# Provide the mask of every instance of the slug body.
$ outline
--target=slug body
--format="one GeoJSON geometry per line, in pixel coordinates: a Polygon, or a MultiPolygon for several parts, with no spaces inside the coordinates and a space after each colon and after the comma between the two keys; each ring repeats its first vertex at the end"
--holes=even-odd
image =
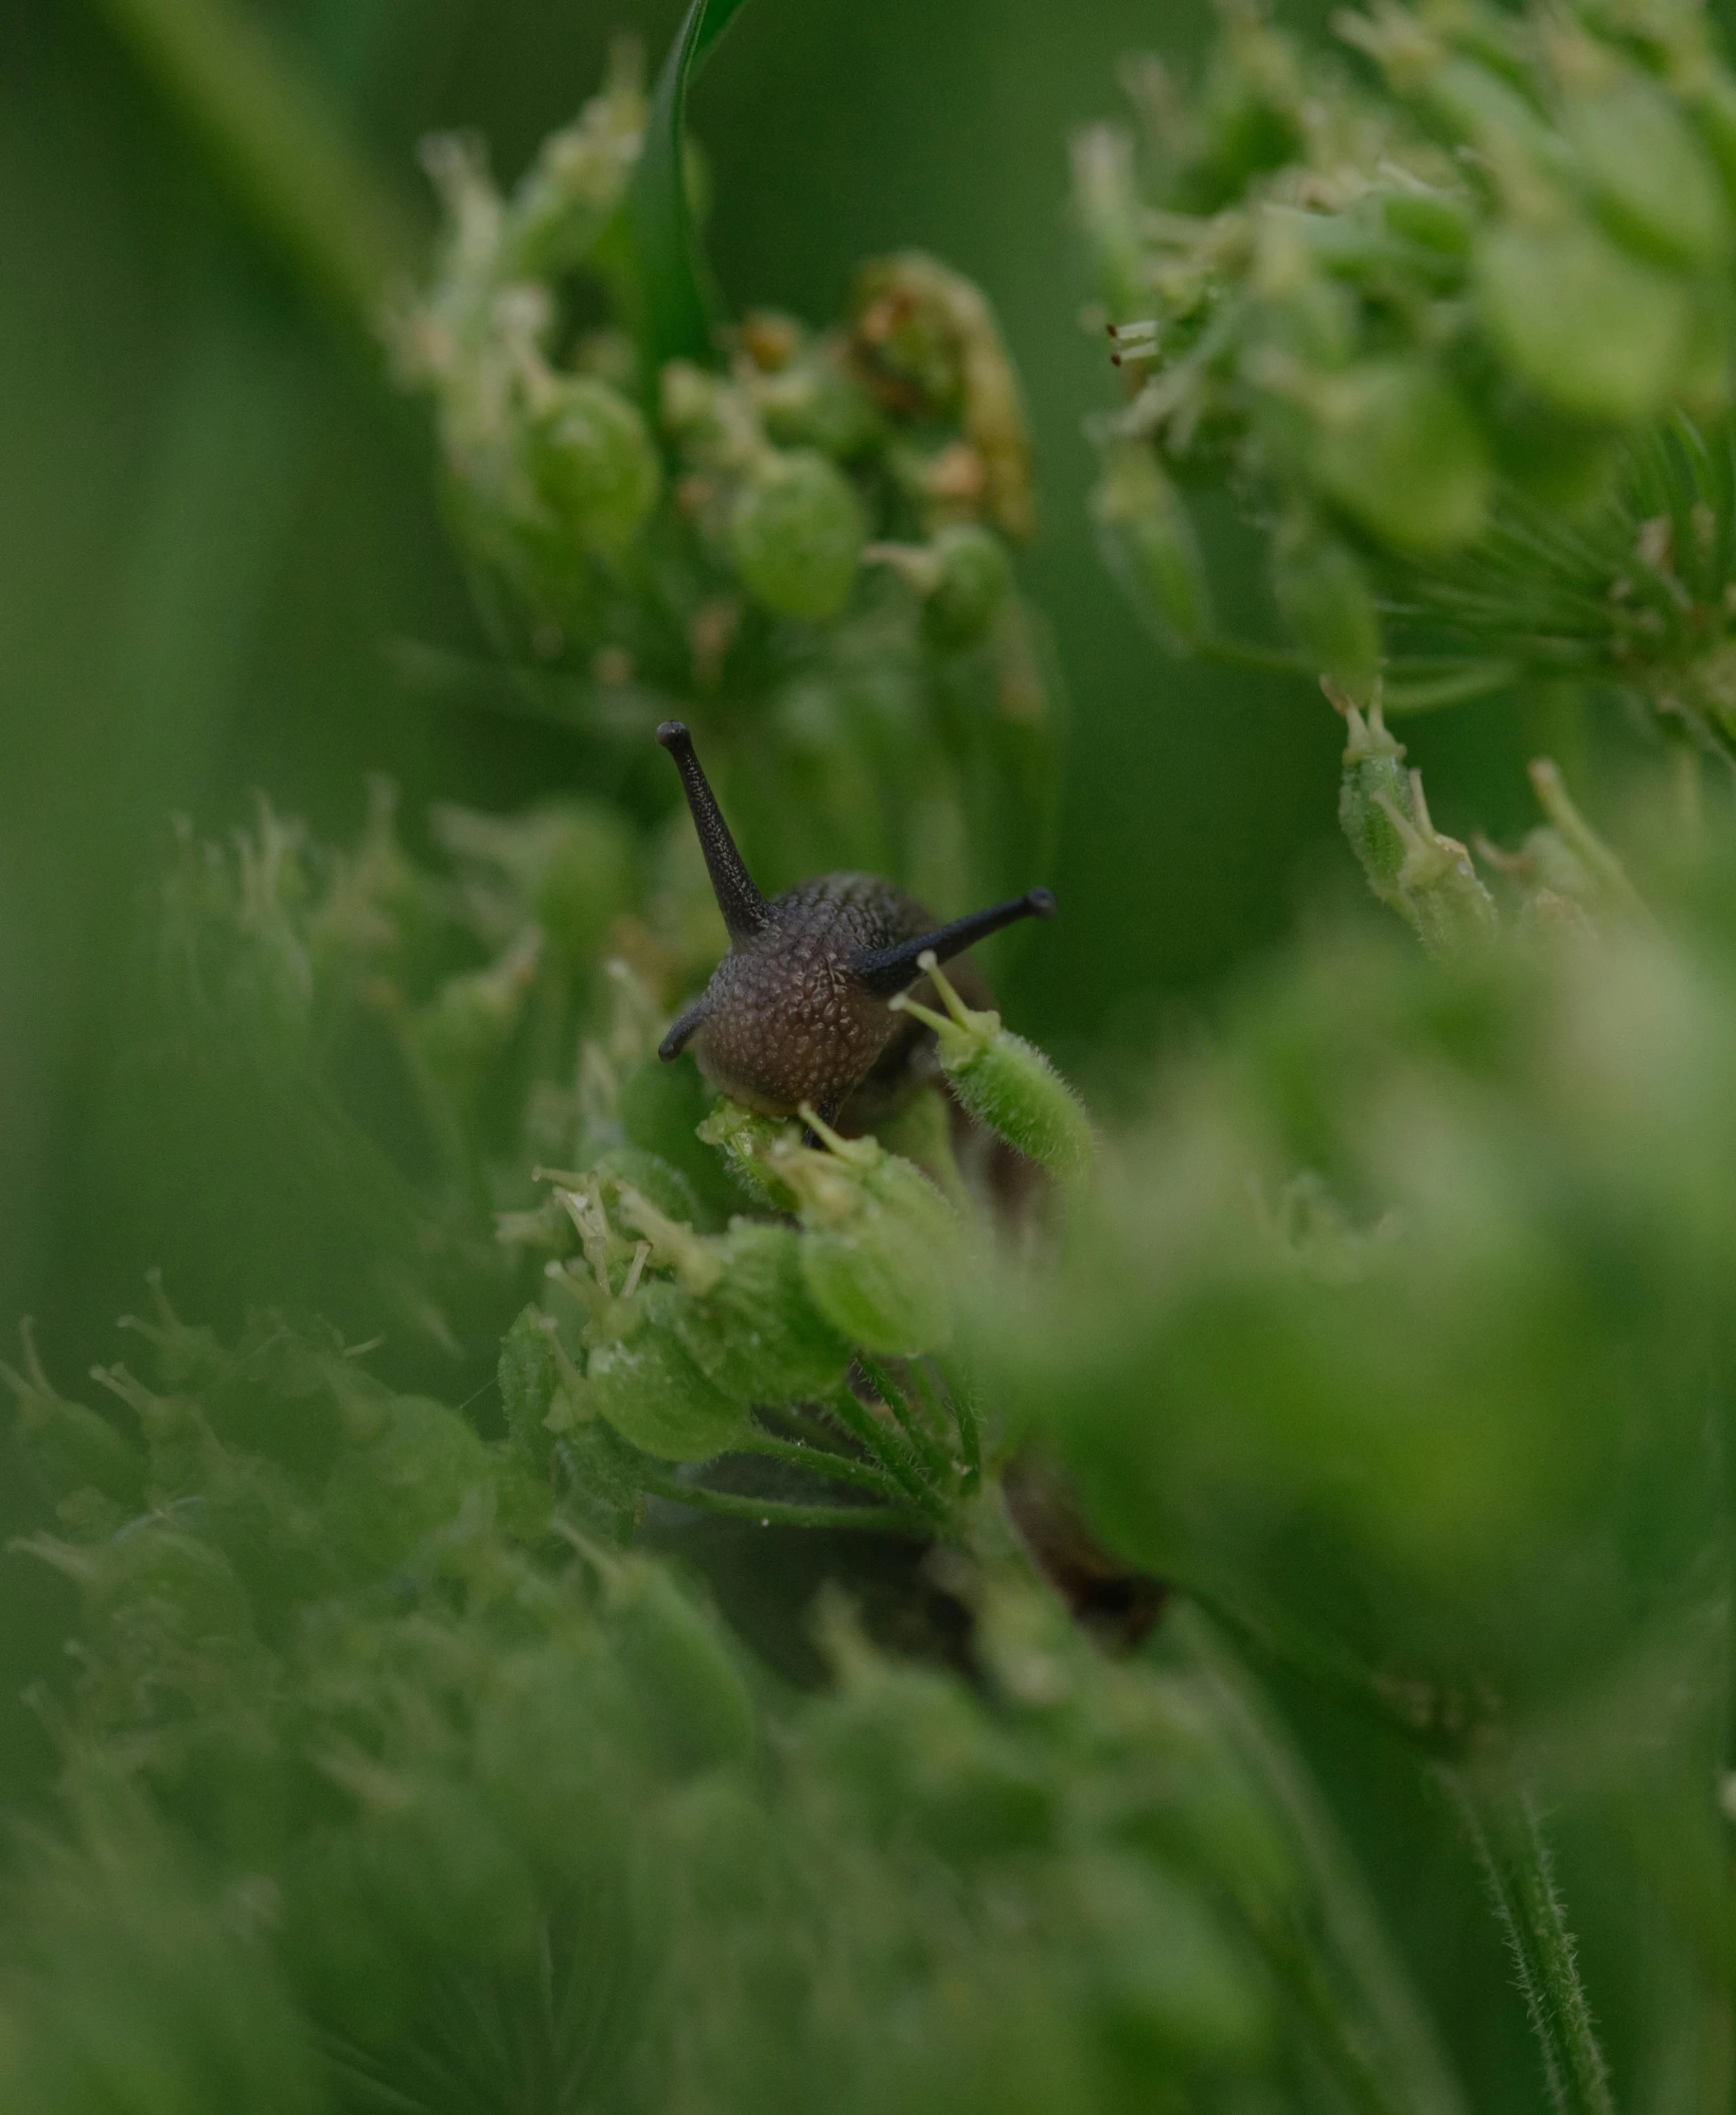
{"type": "MultiPolygon", "coordinates": [[[[1053,915],[1053,898],[1044,888],[938,927],[926,907],[879,877],[848,872],[818,876],[767,900],[750,878],[681,722],[669,721],[658,729],[658,740],[675,757],[731,944],[705,992],[672,1026],[658,1052],[668,1062],[690,1047],[701,1070],[729,1097],[772,1117],[795,1115],[805,1103],[830,1122],[846,1111],[871,1122],[924,1077],[917,1055],[931,1046],[931,1032],[886,1001],[927,983],[917,957],[930,948],[942,962],[1017,918],[1053,915]]],[[[956,982],[981,985],[966,964],[956,982]]]]}

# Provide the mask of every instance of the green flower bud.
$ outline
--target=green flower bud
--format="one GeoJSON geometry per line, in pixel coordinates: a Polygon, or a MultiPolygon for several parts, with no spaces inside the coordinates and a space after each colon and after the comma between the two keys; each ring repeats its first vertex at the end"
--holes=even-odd
{"type": "Polygon", "coordinates": [[[1272,572],[1275,600],[1294,634],[1319,671],[1354,698],[1371,698],[1379,677],[1382,655],[1381,625],[1368,577],[1360,560],[1342,540],[1325,534],[1307,514],[1292,514],[1279,529],[1272,548],[1272,572]]]}
{"type": "Polygon", "coordinates": [[[824,341],[805,349],[778,371],[754,378],[750,387],[766,435],[781,448],[815,448],[838,461],[849,461],[868,453],[881,438],[881,421],[870,396],[845,365],[833,345],[824,341]]]}
{"type": "Polygon", "coordinates": [[[1444,552],[1472,541],[1484,524],[1492,472],[1483,433],[1456,388],[1421,359],[1395,358],[1364,362],[1341,374],[1318,378],[1310,392],[1309,405],[1316,419],[1311,465],[1321,490],[1374,535],[1402,550],[1444,552]]]}
{"type": "Polygon", "coordinates": [[[36,1536],[17,1545],[68,1575],[82,1591],[88,1623],[94,1633],[123,1618],[131,1679],[137,1679],[151,1654],[142,1647],[178,1652],[214,1640],[237,1640],[252,1637],[253,1623],[248,1596],[226,1557],[207,1542],[170,1524],[162,1515],[146,1515],[101,1543],[76,1547],[49,1536],[36,1536]]]}
{"type": "Polygon", "coordinates": [[[1489,228],[1478,242],[1475,270],[1478,311],[1497,349],[1538,396],[1573,416],[1626,424],[1652,415],[1663,406],[1681,368],[1691,330],[1691,290],[1680,278],[1632,256],[1590,224],[1576,223],[1562,229],[1535,229],[1508,224],[1489,228]]]}
{"type": "Polygon", "coordinates": [[[816,1309],[803,1276],[800,1238],[789,1228],[738,1219],[724,1237],[705,1238],[663,1213],[652,1200],[623,1189],[619,1216],[650,1241],[655,1263],[673,1269],[683,1296],[673,1315],[678,1339],[710,1381],[738,1401],[778,1404],[825,1392],[844,1377],[851,1351],[816,1309]]]}
{"type": "Polygon", "coordinates": [[[535,934],[516,942],[489,966],[449,977],[410,1024],[412,1046],[430,1074],[455,1096],[467,1100],[480,1086],[486,1071],[506,1046],[519,1019],[535,975],[541,937],[535,934]]]}
{"type": "Polygon", "coordinates": [[[432,1533],[451,1524],[472,1492],[488,1490],[493,1468],[486,1446],[470,1424],[456,1412],[429,1398],[405,1395],[380,1398],[371,1406],[379,1419],[373,1435],[343,1450],[326,1488],[326,1515],[331,1533],[355,1568],[364,1574],[387,1573],[405,1561],[432,1533]]]}
{"type": "Polygon", "coordinates": [[[866,562],[889,565],[923,601],[921,631],[929,644],[944,651],[957,651],[973,645],[983,636],[1010,583],[1010,568],[1002,541],[989,529],[969,523],[944,527],[928,545],[872,544],[864,552],[866,562]]]}
{"type": "Polygon", "coordinates": [[[1499,924],[1494,902],[1474,872],[1466,846],[1437,831],[1429,818],[1420,772],[1411,772],[1411,801],[1403,808],[1390,793],[1376,796],[1405,851],[1394,882],[1427,949],[1438,957],[1452,957],[1486,944],[1498,935],[1499,924]]]}
{"type": "Polygon", "coordinates": [[[1592,93],[1568,98],[1562,113],[1562,128],[1576,151],[1585,177],[1609,230],[1627,246],[1667,264],[1713,266],[1729,252],[1732,220],[1714,167],[1683,113],[1662,85],[1636,72],[1592,93]]]}
{"type": "Polygon", "coordinates": [[[1010,586],[1010,568],[1004,544],[992,530],[975,524],[959,524],[940,530],[930,547],[936,566],[935,579],[925,595],[922,614],[922,633],[932,646],[956,651],[971,646],[982,637],[1010,586]]]}
{"type": "Polygon", "coordinates": [[[678,1777],[749,1761],[756,1747],[756,1729],[753,1703],[736,1657],[715,1621],[709,1620],[663,1569],[642,1560],[627,1559],[609,1582],[612,1641],[663,1769],[678,1777]]]}
{"type": "Polygon", "coordinates": [[[1386,729],[1378,695],[1369,706],[1366,720],[1354,701],[1323,680],[1328,698],[1345,717],[1349,737],[1344,754],[1339,809],[1340,824],[1378,897],[1415,924],[1415,916],[1397,880],[1407,850],[1389,811],[1390,802],[1408,816],[1413,795],[1412,779],[1404,768],[1405,748],[1386,729]]]}
{"type": "Polygon", "coordinates": [[[563,1385],[551,1319],[533,1306],[522,1311],[503,1338],[496,1374],[509,1435],[539,1468],[546,1466],[555,1440],[546,1420],[563,1385]]]}
{"type": "Polygon", "coordinates": [[[640,411],[620,392],[593,376],[563,376],[556,380],[530,418],[524,442],[526,464],[538,494],[562,530],[586,548],[610,555],[619,554],[633,539],[657,500],[661,479],[659,461],[640,411]]]}
{"type": "Polygon", "coordinates": [[[845,1376],[850,1347],[816,1308],[803,1269],[802,1238],[788,1228],[742,1221],[713,1247],[721,1272],[713,1286],[684,1303],[677,1320],[677,1333],[697,1364],[717,1386],[738,1399],[778,1404],[823,1393],[845,1376]]]}
{"type": "Polygon", "coordinates": [[[1052,1843],[1060,1813],[1056,1786],[1035,1757],[991,1719],[955,1679],[926,1670],[885,1666],[857,1643],[848,1655],[842,1694],[814,1713],[805,1735],[826,1779],[849,1800],[872,1838],[893,1843],[912,1836],[952,1863],[1039,1850],[1052,1843]]]}
{"type": "Polygon", "coordinates": [[[1090,501],[1102,559],[1140,616],[1171,652],[1191,653],[1214,630],[1210,594],[1189,511],[1147,444],[1116,440],[1104,450],[1102,474],[1090,501]]]}
{"type": "Polygon", "coordinates": [[[49,1382],[37,1351],[30,1323],[22,1326],[25,1372],[21,1374],[0,1361],[0,1374],[12,1388],[19,1405],[18,1437],[21,1450],[49,1499],[58,1504],[82,1489],[93,1488],[124,1509],[138,1510],[144,1498],[144,1463],[140,1455],[104,1417],[85,1406],[60,1397],[49,1382]]]}
{"type": "Polygon", "coordinates": [[[729,520],[729,550],[734,567],[748,591],[775,614],[818,622],[838,615],[851,595],[867,531],[863,509],[852,482],[828,457],[808,449],[762,455],[750,471],[734,503],[729,520]]]}
{"type": "Polygon", "coordinates": [[[1407,190],[1385,194],[1381,201],[1382,215],[1388,229],[1403,240],[1451,258],[1467,258],[1471,248],[1473,221],[1468,202],[1444,192],[1407,190]]]}
{"type": "Polygon", "coordinates": [[[796,1145],[799,1133],[794,1123],[761,1116],[726,1097],[720,1097],[696,1132],[700,1141],[719,1152],[731,1176],[759,1203],[780,1211],[790,1209],[795,1200],[780,1176],[780,1149],[796,1145]]]}
{"type": "Polygon", "coordinates": [[[697,1213],[693,1190],[683,1174],[656,1155],[634,1146],[614,1147],[598,1159],[590,1172],[643,1196],[672,1221],[691,1222],[697,1213]]]}
{"type": "Polygon", "coordinates": [[[640,1294],[630,1334],[595,1347],[587,1361],[584,1403],[629,1443],[664,1461],[704,1461],[727,1449],[743,1427],[743,1405],[708,1379],[680,1340],[675,1325],[682,1299],[673,1286],[653,1285],[640,1294]]]}
{"type": "Polygon", "coordinates": [[[919,961],[948,1011],[943,1017],[901,993],[887,1003],[913,1014],[935,1031],[941,1068],[962,1104],[985,1125],[1065,1183],[1077,1182],[1088,1174],[1095,1154],[1090,1125],[1076,1096],[1040,1049],[1003,1029],[997,1012],[967,1009],[930,952],[919,961]]]}
{"type": "Polygon", "coordinates": [[[939,1192],[919,1170],[866,1138],[846,1141],[805,1107],[803,1119],[824,1143],[821,1151],[779,1142],[767,1155],[774,1174],[797,1197],[805,1234],[800,1247],[809,1292],[821,1314],[850,1341],[885,1355],[912,1355],[944,1345],[952,1330],[950,1280],[961,1236],[958,1220],[939,1192]]]}
{"type": "Polygon", "coordinates": [[[534,919],[560,960],[575,967],[589,964],[596,955],[614,918],[627,908],[633,897],[635,846],[632,830],[603,802],[573,797],[504,816],[448,805],[435,809],[430,820],[437,840],[464,868],[480,870],[476,892],[502,937],[534,919]]]}

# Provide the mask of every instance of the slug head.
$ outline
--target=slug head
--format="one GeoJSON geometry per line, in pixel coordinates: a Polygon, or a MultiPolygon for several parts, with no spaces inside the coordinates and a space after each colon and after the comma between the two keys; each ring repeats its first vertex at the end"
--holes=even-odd
{"type": "Polygon", "coordinates": [[[754,884],[703,772],[685,724],[671,721],[658,728],[657,739],[675,758],[731,945],[702,996],[673,1024],[658,1053],[667,1062],[690,1046],[702,1071],[728,1096],[770,1116],[793,1116],[805,1101],[831,1120],[859,1090],[888,1104],[931,1034],[886,1001],[924,982],[919,957],[930,948],[942,963],[1000,928],[1027,916],[1052,917],[1055,899],[1043,888],[937,927],[925,907],[881,878],[858,873],[823,874],[768,900],[754,884]]]}

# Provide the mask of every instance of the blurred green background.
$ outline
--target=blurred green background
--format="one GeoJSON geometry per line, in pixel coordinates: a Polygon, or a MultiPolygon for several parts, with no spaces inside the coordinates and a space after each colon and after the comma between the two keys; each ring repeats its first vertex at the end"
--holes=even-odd
{"type": "MultiPolygon", "coordinates": [[[[177,1258],[170,1289],[197,1319],[230,1324],[224,1306],[296,1297],[294,1199],[250,1197],[248,1238],[187,1224],[213,1186],[169,1181],[145,1113],[113,1122],[108,1082],[137,1014],[140,915],[180,810],[216,837],[250,816],[256,789],[329,837],[355,832],[369,771],[396,779],[409,835],[430,799],[504,808],[570,782],[575,753],[559,732],[410,693],[384,651],[403,638],[482,651],[433,503],[432,448],[422,406],[393,395],[379,358],[299,284],[118,30],[119,0],[9,0],[0,10],[0,190],[8,239],[0,288],[0,1320],[35,1312],[52,1369],[115,1347],[110,1326],[152,1263],[177,1258]]],[[[1054,883],[1063,917],[1025,950],[1003,992],[1006,1011],[1112,1102],[1176,1012],[1185,1017],[1291,926],[1309,895],[1357,884],[1336,832],[1338,725],[1308,686],[1163,661],[1097,565],[1083,511],[1093,464],[1080,419],[1115,396],[1102,345],[1079,326],[1085,271],[1068,224],[1067,132],[1120,107],[1114,61],[1130,48],[1197,51],[1210,25],[1204,0],[753,0],[696,89],[692,117],[713,172],[709,254],[732,305],[780,304],[819,322],[837,313],[857,260],[898,246],[931,248],[987,286],[1021,368],[1035,425],[1044,522],[1023,574],[1054,630],[1072,720],[1054,883]]],[[[595,87],[610,37],[636,29],[655,64],[679,19],[675,0],[254,0],[424,224],[431,221],[413,150],[430,128],[474,128],[507,179],[595,87]]],[[[1370,1735],[1295,1697],[1330,1781],[1357,1788],[1355,1827],[1437,1994],[1460,1986],[1488,2017],[1486,2049],[1461,2051],[1474,2075],[1528,2077],[1521,2021],[1462,1863],[1419,1870],[1416,1772],[1370,1735]]],[[[1444,828],[1510,830],[1524,814],[1521,730],[1499,702],[1406,729],[1444,828]]],[[[10,1700],[59,1632],[47,1575],[5,1559],[12,1635],[0,1673],[0,1747],[14,1783],[44,1752],[10,1700]]],[[[1591,1955],[1615,1915],[1566,1846],[1591,1955]]],[[[1259,628],[1263,591],[1247,574],[1233,625],[1259,628]]],[[[1238,532],[1216,523],[1216,556],[1234,567],[1238,532]]]]}

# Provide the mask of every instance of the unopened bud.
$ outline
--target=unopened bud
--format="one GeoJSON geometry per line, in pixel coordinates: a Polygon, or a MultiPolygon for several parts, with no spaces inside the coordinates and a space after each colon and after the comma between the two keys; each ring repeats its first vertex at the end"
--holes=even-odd
{"type": "Polygon", "coordinates": [[[1413,782],[1404,768],[1405,748],[1387,731],[1378,694],[1365,715],[1356,702],[1324,678],[1322,689],[1346,721],[1348,738],[1344,754],[1339,808],[1339,821],[1376,895],[1415,925],[1415,915],[1397,881],[1407,849],[1389,814],[1389,803],[1410,817],[1413,782]]]}
{"type": "Polygon", "coordinates": [[[888,1003],[914,1015],[935,1031],[941,1068],[962,1104],[995,1133],[1064,1182],[1076,1182],[1090,1171],[1094,1150],[1090,1125],[1077,1098],[1040,1049],[1003,1029],[998,1013],[967,1008],[930,953],[919,961],[947,1010],[944,1016],[900,993],[888,1003]]]}
{"type": "Polygon", "coordinates": [[[1715,266],[1730,250],[1731,218],[1713,163],[1680,107],[1661,84],[1635,71],[1588,92],[1567,96],[1560,120],[1606,223],[1624,244],[1667,264],[1715,266]]]}
{"type": "Polygon", "coordinates": [[[629,1334],[592,1349],[586,1367],[588,1402],[622,1438],[657,1458],[678,1462],[706,1460],[727,1449],[743,1426],[742,1402],[723,1392],[704,1374],[682,1344],[675,1326],[681,1297],[674,1287],[654,1284],[638,1295],[638,1311],[629,1334]]]}
{"type": "Polygon", "coordinates": [[[884,1355],[912,1355],[941,1346],[952,1333],[950,1282],[961,1235],[958,1220],[936,1188],[911,1164],[882,1150],[872,1139],[844,1140],[807,1107],[803,1119],[822,1142],[822,1150],[785,1145],[771,1154],[772,1168],[798,1199],[804,1231],[800,1246],[807,1287],[820,1313],[848,1340],[884,1355]]]}
{"type": "Polygon", "coordinates": [[[1104,451],[1102,474],[1089,502],[1103,559],[1137,612],[1172,653],[1193,652],[1214,630],[1210,594],[1188,508],[1146,443],[1116,439],[1104,451]]]}
{"type": "Polygon", "coordinates": [[[1401,550],[1441,553],[1472,541],[1484,524],[1492,474],[1484,435],[1456,387],[1422,358],[1368,360],[1337,374],[1315,378],[1307,401],[1316,421],[1311,465],[1322,492],[1381,540],[1401,550]]]}
{"type": "Polygon", "coordinates": [[[752,468],[735,500],[729,523],[729,549],[737,573],[752,596],[778,615],[819,622],[837,615],[849,599],[867,533],[862,505],[849,478],[833,461],[813,449],[765,453],[752,468]]]}
{"type": "Polygon", "coordinates": [[[1678,275],[1629,254],[1589,222],[1575,221],[1563,227],[1534,228],[1514,223],[1494,226],[1478,241],[1475,276],[1479,311],[1491,339],[1519,376],[1548,403],[1578,418],[1624,424],[1653,415],[1667,400],[1688,346],[1692,313],[1691,289],[1678,275]]]}
{"type": "Polygon", "coordinates": [[[1429,818],[1420,772],[1411,773],[1411,802],[1404,809],[1388,794],[1377,796],[1404,849],[1404,858],[1395,879],[1425,946],[1437,957],[1451,958],[1486,944],[1498,934],[1498,916],[1491,897],[1475,873],[1466,846],[1437,831],[1429,818]]]}
{"type": "Polygon", "coordinates": [[[562,530],[585,548],[615,555],[632,541],[655,503],[662,479],[658,459],[639,409],[615,388],[593,376],[564,376],[554,381],[532,416],[525,441],[526,463],[539,495],[562,530]]]}
{"type": "Polygon", "coordinates": [[[1294,635],[1318,671],[1355,700],[1373,697],[1382,661],[1381,625],[1369,580],[1361,561],[1341,539],[1328,535],[1306,515],[1290,517],[1280,529],[1273,544],[1272,573],[1275,598],[1294,635]]]}

